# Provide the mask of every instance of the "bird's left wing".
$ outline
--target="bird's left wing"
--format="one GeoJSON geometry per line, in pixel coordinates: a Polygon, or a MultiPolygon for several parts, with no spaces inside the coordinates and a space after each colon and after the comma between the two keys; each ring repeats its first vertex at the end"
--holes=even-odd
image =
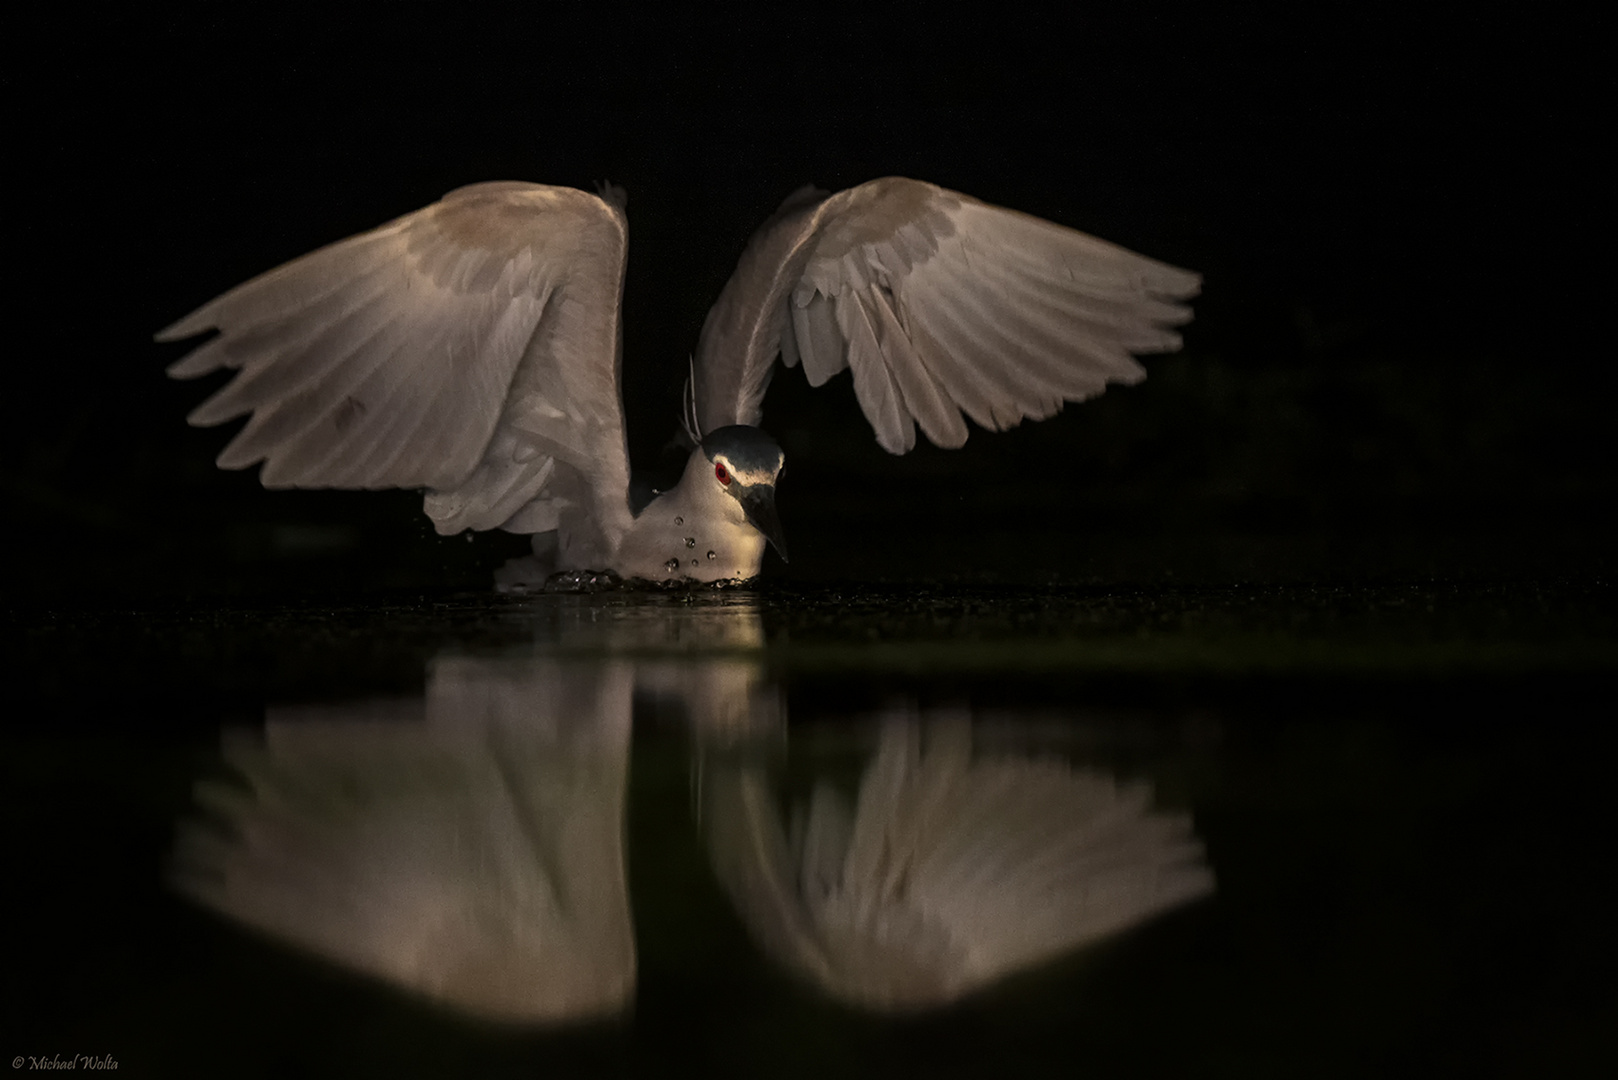
{"type": "Polygon", "coordinates": [[[609,529],[627,521],[628,468],[619,389],[619,304],[626,253],[626,222],[621,205],[575,189],[497,181],[460,188],[428,207],[290,262],[224,294],[158,334],[158,340],[178,340],[216,327],[221,333],[170,367],[170,375],[188,379],[223,367],[240,373],[190,415],[191,424],[213,425],[250,412],[252,417],[218,458],[221,468],[240,468],[261,462],[265,487],[427,488],[427,510],[441,533],[499,527],[536,532],[555,527],[556,502],[598,502],[585,510],[609,529]]]}
{"type": "Polygon", "coordinates": [[[1181,341],[1171,328],[1191,318],[1182,301],[1198,293],[1200,277],[1076,231],[915,180],[888,177],[831,195],[808,190],[796,194],[756,233],[704,325],[694,366],[691,396],[703,432],[729,424],[757,424],[776,355],[790,367],[801,362],[812,386],[850,367],[857,396],[883,447],[897,455],[914,447],[916,424],[938,446],[957,447],[968,437],[963,412],[984,428],[998,430],[1053,415],[1063,404],[1099,394],[1108,382],[1136,382],[1145,374],[1132,355],[1175,350],[1181,341]]]}

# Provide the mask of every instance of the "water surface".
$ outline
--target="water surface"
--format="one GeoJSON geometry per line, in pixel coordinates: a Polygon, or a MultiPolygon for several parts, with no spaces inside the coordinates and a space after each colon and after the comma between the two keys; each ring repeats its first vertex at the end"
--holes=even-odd
{"type": "Polygon", "coordinates": [[[1610,1063],[1614,976],[1604,715],[1617,655],[1607,592],[1598,585],[1431,582],[1382,585],[1020,588],[779,585],[757,591],[504,598],[448,592],[14,610],[10,629],[14,701],[7,728],[8,1034],[19,1054],[110,1054],[133,1075],[336,1073],[374,1075],[654,1074],[679,1065],[723,1074],[1052,1073],[1348,1075],[1514,1065],[1522,1072],[1610,1063]]]}

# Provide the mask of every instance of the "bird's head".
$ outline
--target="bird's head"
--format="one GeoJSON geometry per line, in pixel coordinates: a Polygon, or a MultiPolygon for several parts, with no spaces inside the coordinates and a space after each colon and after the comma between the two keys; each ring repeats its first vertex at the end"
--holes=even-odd
{"type": "Polygon", "coordinates": [[[748,522],[768,540],[785,562],[788,556],[775,504],[775,488],[784,467],[784,452],[770,436],[754,426],[733,425],[711,431],[701,440],[700,451],[710,463],[713,484],[740,504],[748,522]]]}

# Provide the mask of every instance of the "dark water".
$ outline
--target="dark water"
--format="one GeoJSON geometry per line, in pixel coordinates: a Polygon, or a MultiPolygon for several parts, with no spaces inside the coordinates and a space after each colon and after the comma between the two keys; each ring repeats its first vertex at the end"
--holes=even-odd
{"type": "Polygon", "coordinates": [[[26,1056],[112,1056],[120,1075],[412,1075],[731,1074],[1162,1075],[1593,1074],[1615,1063],[1610,698],[1618,656],[1609,591],[1599,584],[1429,583],[1387,585],[1012,589],[786,585],[723,594],[495,597],[453,592],[119,609],[93,604],[12,612],[6,733],[6,1051],[26,1056]]]}

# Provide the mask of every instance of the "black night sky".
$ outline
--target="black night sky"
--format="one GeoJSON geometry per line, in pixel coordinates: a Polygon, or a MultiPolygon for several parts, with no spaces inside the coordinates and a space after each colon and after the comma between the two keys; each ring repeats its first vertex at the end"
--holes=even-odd
{"type": "Polygon", "coordinates": [[[11,359],[0,428],[10,587],[21,594],[274,585],[289,580],[473,583],[523,542],[498,535],[469,544],[434,538],[413,494],[262,493],[251,474],[220,474],[210,464],[229,431],[188,429],[182,419],[216,384],[171,384],[161,371],[182,350],[150,344],[149,334],[225,288],[308,250],[415,208],[464,183],[493,178],[626,186],[632,201],[624,382],[633,459],[649,468],[674,428],[684,356],[748,234],[785,195],[807,181],[832,190],[888,174],[912,175],[1085,230],[1206,275],[1185,353],[1149,361],[1149,381],[1008,434],[975,436],[965,451],[890,458],[875,447],[844,378],[813,394],[794,371],[777,379],[765,416],[794,462],[782,509],[800,575],[1004,574],[1019,555],[1036,576],[1147,577],[1166,567],[1195,577],[1529,571],[1599,563],[1613,491],[1605,416],[1615,379],[1600,346],[1607,191],[1596,115],[1612,75],[1590,60],[1594,26],[1528,9],[1464,8],[1443,16],[1326,5],[1184,11],[1150,5],[717,9],[632,15],[625,9],[537,4],[295,18],[278,5],[244,4],[202,19],[133,9],[28,16],[9,36],[11,359]],[[881,529],[867,563],[824,555],[849,520],[881,529]]]}

